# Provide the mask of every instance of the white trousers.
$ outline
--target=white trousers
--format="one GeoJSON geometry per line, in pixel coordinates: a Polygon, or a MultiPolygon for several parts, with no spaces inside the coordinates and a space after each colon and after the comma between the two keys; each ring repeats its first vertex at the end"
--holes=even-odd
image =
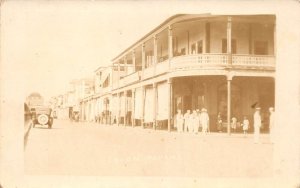
{"type": "Polygon", "coordinates": [[[255,125],[254,130],[254,143],[259,143],[260,131],[260,127],[256,127],[255,125]]]}

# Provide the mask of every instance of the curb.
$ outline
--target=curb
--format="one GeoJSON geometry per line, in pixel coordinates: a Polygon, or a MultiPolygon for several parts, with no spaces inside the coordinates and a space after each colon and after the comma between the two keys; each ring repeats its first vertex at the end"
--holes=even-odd
{"type": "Polygon", "coordinates": [[[25,127],[24,138],[24,149],[25,149],[27,142],[27,141],[29,134],[30,131],[32,126],[32,121],[29,121],[27,124],[26,129],[25,127]]]}

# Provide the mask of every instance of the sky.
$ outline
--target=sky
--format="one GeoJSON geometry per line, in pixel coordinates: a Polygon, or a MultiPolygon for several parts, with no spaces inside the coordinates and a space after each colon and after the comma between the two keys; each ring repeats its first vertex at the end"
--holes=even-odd
{"type": "Polygon", "coordinates": [[[30,1],[26,3],[14,1],[7,1],[2,6],[2,23],[4,26],[1,31],[4,41],[5,57],[14,68],[15,75],[22,76],[23,86],[24,98],[32,92],[38,92],[47,98],[63,93],[67,91],[69,81],[93,75],[93,71],[102,66],[111,64],[111,60],[170,16],[168,13],[151,14],[149,9],[140,3],[129,1],[125,2],[89,1],[66,1],[62,2],[56,1],[30,1]]]}
{"type": "Polygon", "coordinates": [[[250,1],[226,1],[232,3],[221,3],[218,1],[199,1],[193,0],[181,2],[176,0],[166,1],[152,1],[148,0],[142,1],[85,1],[81,0],[75,1],[40,1],[34,0],[24,1],[8,0],[1,3],[1,73],[0,78],[8,80],[5,84],[2,81],[3,88],[10,88],[10,83],[17,83],[16,91],[25,99],[31,92],[38,92],[46,98],[65,93],[68,89],[68,83],[74,79],[78,79],[93,75],[93,71],[99,67],[111,64],[111,60],[122,52],[168,18],[176,14],[202,14],[206,13],[219,14],[253,14],[254,8],[257,14],[262,10],[265,14],[267,6],[261,6],[250,1]],[[236,9],[241,4],[248,9],[236,9]]]}

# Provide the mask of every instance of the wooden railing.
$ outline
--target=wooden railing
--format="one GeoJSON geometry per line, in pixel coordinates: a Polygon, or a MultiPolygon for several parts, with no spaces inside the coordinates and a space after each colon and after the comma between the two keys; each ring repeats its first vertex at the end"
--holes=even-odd
{"type": "Polygon", "coordinates": [[[152,67],[149,67],[145,69],[144,69],[143,73],[142,78],[145,79],[152,77],[155,75],[154,70],[154,66],[150,66],[152,67]]]}
{"type": "Polygon", "coordinates": [[[131,74],[125,76],[121,79],[119,81],[119,87],[122,87],[130,84],[139,80],[140,78],[140,72],[138,71],[139,72],[135,72],[131,74]]]}
{"type": "Polygon", "coordinates": [[[166,72],[168,72],[169,68],[169,60],[166,60],[162,62],[156,64],[155,73],[157,75],[162,74],[166,72]]]}
{"type": "MultiPolygon", "coordinates": [[[[229,62],[227,54],[213,54],[204,54],[186,55],[173,57],[169,62],[169,59],[144,69],[143,73],[141,75],[141,79],[146,79],[171,71],[177,70],[181,70],[198,69],[204,67],[227,67],[229,62]]],[[[241,54],[233,54],[232,57],[232,67],[236,66],[255,67],[270,67],[275,68],[275,56],[250,55],[246,54],[245,55],[241,54]]],[[[130,84],[140,79],[140,72],[135,72],[120,79],[117,87],[114,86],[113,88],[122,87],[130,84]]]]}
{"type": "Polygon", "coordinates": [[[171,66],[171,70],[174,69],[186,69],[204,66],[211,65],[218,65],[222,66],[227,65],[228,61],[228,56],[225,54],[197,54],[195,55],[191,55],[179,56],[172,58],[170,66],[171,66]]]}
{"type": "Polygon", "coordinates": [[[259,55],[242,55],[236,54],[232,56],[232,65],[252,66],[268,66],[275,67],[275,57],[273,56],[269,56],[263,55],[265,56],[259,55]]]}

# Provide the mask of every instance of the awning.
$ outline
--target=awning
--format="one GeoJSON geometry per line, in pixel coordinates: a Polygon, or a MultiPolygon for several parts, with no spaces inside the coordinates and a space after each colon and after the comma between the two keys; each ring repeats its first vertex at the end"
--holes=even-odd
{"type": "Polygon", "coordinates": [[[142,96],[143,98],[142,88],[137,88],[135,91],[135,96],[134,101],[135,99],[134,106],[134,118],[137,119],[142,119],[142,113],[143,105],[142,96]]]}
{"type": "Polygon", "coordinates": [[[145,109],[144,118],[144,122],[146,123],[153,122],[154,116],[154,100],[153,102],[154,96],[154,92],[153,88],[146,88],[145,99],[145,104],[144,111],[145,109]]]}
{"type": "Polygon", "coordinates": [[[157,104],[157,120],[164,120],[168,119],[169,103],[168,105],[169,93],[169,87],[167,83],[157,84],[157,97],[158,95],[157,104]]]}

